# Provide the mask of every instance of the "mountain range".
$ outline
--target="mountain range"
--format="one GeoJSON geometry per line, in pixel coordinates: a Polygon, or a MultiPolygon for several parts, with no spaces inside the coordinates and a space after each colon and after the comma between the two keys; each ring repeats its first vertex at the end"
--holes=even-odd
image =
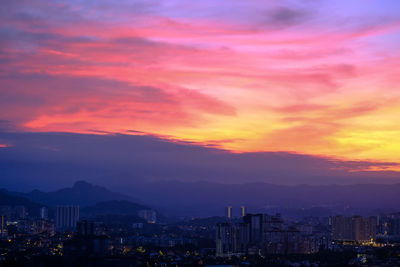
{"type": "Polygon", "coordinates": [[[109,221],[108,215],[119,216],[119,219],[124,220],[128,217],[136,221],[143,221],[137,215],[139,210],[151,209],[145,205],[134,203],[135,199],[129,196],[110,191],[104,187],[93,185],[84,181],[78,181],[70,188],[65,188],[52,192],[44,192],[37,190],[26,193],[8,191],[4,189],[0,190],[0,206],[25,206],[30,215],[38,216],[40,207],[47,206],[52,210],[58,205],[79,205],[81,208],[81,217],[103,217],[109,221]]]}
{"type": "Polygon", "coordinates": [[[126,188],[129,192],[149,205],[156,205],[164,210],[165,214],[195,216],[220,216],[225,214],[225,207],[229,205],[235,207],[235,212],[239,213],[239,206],[244,205],[252,212],[266,211],[311,210],[321,212],[321,207],[334,213],[350,214],[354,213],[367,214],[372,212],[389,211],[400,211],[400,184],[387,185],[383,184],[324,185],[298,185],[292,186],[261,183],[228,184],[201,182],[160,181],[158,182],[136,184],[131,188],[126,188]]]}
{"type": "Polygon", "coordinates": [[[11,203],[28,206],[37,209],[42,205],[53,207],[57,205],[80,205],[83,216],[103,216],[109,214],[118,214],[122,216],[136,216],[139,210],[153,207],[167,216],[196,216],[200,217],[219,216],[224,216],[226,206],[233,206],[235,215],[239,215],[239,207],[245,205],[249,212],[278,212],[299,217],[312,215],[325,216],[336,214],[358,214],[362,215],[375,214],[382,212],[396,212],[400,210],[400,184],[385,185],[379,184],[329,185],[302,185],[292,186],[261,183],[233,184],[224,184],[208,182],[192,182],[170,181],[146,182],[137,183],[133,186],[128,184],[122,189],[116,187],[111,191],[104,187],[93,185],[84,181],[78,181],[72,187],[60,189],[53,192],[44,192],[36,190],[27,193],[11,192],[4,190],[0,191],[0,205],[7,205],[11,203]]]}
{"type": "Polygon", "coordinates": [[[0,206],[9,206],[13,207],[18,206],[24,206],[27,208],[31,215],[36,216],[40,215],[39,214],[39,210],[43,205],[40,204],[29,200],[29,199],[23,197],[11,195],[9,193],[7,190],[2,189],[1,191],[0,189],[0,206]]]}
{"type": "Polygon", "coordinates": [[[45,192],[37,190],[32,191],[27,193],[10,192],[10,194],[26,198],[34,202],[38,203],[52,207],[59,205],[78,205],[82,207],[90,206],[100,202],[115,200],[124,200],[134,202],[138,202],[138,200],[130,196],[111,191],[103,187],[91,184],[85,181],[76,181],[72,187],[68,188],[63,188],[53,192],[45,192]]]}

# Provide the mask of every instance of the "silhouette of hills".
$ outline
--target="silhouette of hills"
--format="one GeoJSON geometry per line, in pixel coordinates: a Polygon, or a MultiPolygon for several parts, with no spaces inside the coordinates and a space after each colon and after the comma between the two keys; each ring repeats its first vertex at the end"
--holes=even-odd
{"type": "Polygon", "coordinates": [[[0,191],[0,206],[25,206],[31,215],[38,215],[40,207],[47,206],[53,208],[57,205],[81,205],[81,215],[84,217],[102,217],[108,220],[115,221],[117,217],[123,220],[133,220],[139,222],[144,221],[137,216],[140,209],[151,209],[145,205],[134,203],[134,198],[118,193],[110,191],[106,188],[94,185],[84,181],[78,181],[70,188],[65,188],[52,192],[44,192],[37,190],[28,193],[10,192],[4,189],[0,191]],[[110,215],[115,215],[113,220],[110,215]]]}
{"type": "Polygon", "coordinates": [[[302,209],[308,213],[329,214],[329,210],[335,213],[365,213],[369,211],[398,211],[400,207],[400,184],[385,185],[381,184],[328,185],[298,185],[292,186],[261,183],[227,184],[204,182],[160,181],[156,182],[137,184],[127,190],[150,205],[158,205],[167,214],[173,215],[202,216],[221,215],[225,213],[224,207],[231,205],[236,206],[235,212],[239,213],[239,207],[243,205],[254,208],[250,211],[266,211],[302,209]]]}
{"type": "Polygon", "coordinates": [[[40,209],[43,205],[41,205],[30,200],[24,197],[17,196],[11,195],[9,191],[2,189],[4,190],[0,190],[0,206],[8,206],[12,207],[19,206],[25,206],[30,214],[35,216],[39,215],[39,211],[40,209]]]}
{"type": "Polygon", "coordinates": [[[125,200],[129,201],[138,202],[133,197],[110,191],[104,187],[93,185],[85,181],[78,181],[70,188],[65,188],[52,192],[45,192],[37,190],[34,190],[28,193],[13,193],[19,196],[24,197],[32,201],[53,207],[57,205],[79,205],[82,207],[93,205],[99,202],[114,200],[125,200]]]}
{"type": "Polygon", "coordinates": [[[115,214],[122,216],[137,216],[137,212],[141,209],[146,209],[150,206],[155,207],[165,215],[174,216],[198,216],[202,217],[215,216],[224,216],[226,205],[234,206],[234,212],[239,213],[239,206],[244,205],[249,208],[248,212],[280,212],[294,215],[298,217],[315,215],[322,216],[327,216],[335,214],[362,214],[385,212],[395,212],[400,210],[400,184],[387,185],[383,184],[326,185],[299,185],[291,186],[262,183],[228,184],[205,182],[160,181],[125,184],[119,189],[126,194],[111,191],[104,187],[93,185],[84,181],[78,181],[70,188],[65,188],[52,192],[44,192],[37,190],[27,193],[20,193],[1,191],[3,199],[13,196],[12,200],[0,200],[0,205],[8,205],[2,203],[20,203],[17,205],[34,206],[46,205],[50,207],[73,204],[81,206],[82,214],[86,216],[103,216],[115,214]],[[144,201],[138,204],[136,197],[144,201]]]}

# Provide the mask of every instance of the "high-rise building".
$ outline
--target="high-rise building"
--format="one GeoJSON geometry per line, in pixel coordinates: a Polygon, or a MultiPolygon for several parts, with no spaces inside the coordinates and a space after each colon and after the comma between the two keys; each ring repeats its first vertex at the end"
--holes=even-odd
{"type": "Polygon", "coordinates": [[[41,208],[40,209],[40,218],[42,219],[46,219],[47,221],[48,217],[48,209],[47,207],[43,207],[41,208]]]}
{"type": "Polygon", "coordinates": [[[55,227],[54,223],[48,220],[44,219],[36,219],[38,220],[34,220],[31,225],[31,229],[35,234],[46,233],[51,234],[49,235],[54,235],[55,231],[55,227]]]}
{"type": "Polygon", "coordinates": [[[230,219],[232,218],[232,206],[228,206],[227,209],[227,218],[230,219]]]}
{"type": "Polygon", "coordinates": [[[157,219],[157,213],[153,210],[141,210],[138,212],[138,216],[144,219],[149,223],[156,223],[157,219]]]}
{"type": "Polygon", "coordinates": [[[76,224],[79,220],[79,206],[57,206],[56,211],[56,231],[73,230],[76,226],[76,224]]]}
{"type": "Polygon", "coordinates": [[[364,237],[363,235],[364,240],[368,240],[368,241],[377,239],[376,238],[377,230],[377,217],[373,216],[366,218],[364,218],[364,233],[363,231],[364,237]]]}
{"type": "Polygon", "coordinates": [[[246,214],[246,207],[244,206],[239,207],[241,208],[241,217],[244,217],[246,214]]]}
{"type": "Polygon", "coordinates": [[[230,224],[226,223],[221,223],[217,225],[216,238],[216,256],[221,257],[223,257],[232,251],[232,244],[231,246],[232,240],[232,233],[231,229],[230,224]]]}
{"type": "Polygon", "coordinates": [[[254,244],[256,244],[260,242],[262,238],[263,226],[263,215],[261,214],[248,214],[243,218],[244,222],[248,224],[249,226],[249,241],[254,244]]]}
{"type": "Polygon", "coordinates": [[[216,255],[220,257],[228,257],[236,255],[237,256],[249,253],[278,254],[289,254],[302,253],[304,250],[302,244],[302,237],[300,231],[296,228],[285,225],[280,215],[256,214],[248,214],[243,217],[243,222],[239,223],[233,221],[217,224],[216,241],[216,255]]]}
{"type": "Polygon", "coordinates": [[[217,225],[216,240],[216,255],[219,257],[224,257],[236,255],[240,255],[246,253],[247,249],[247,245],[249,241],[249,228],[247,224],[243,223],[220,223],[217,225]]]}
{"type": "Polygon", "coordinates": [[[13,216],[14,212],[12,207],[10,206],[2,206],[4,205],[0,206],[0,215],[4,215],[7,217],[5,218],[11,219],[13,216]]]}
{"type": "Polygon", "coordinates": [[[105,235],[98,235],[95,230],[95,226],[94,222],[89,222],[85,220],[77,222],[76,236],[75,234],[72,238],[63,242],[63,252],[66,257],[77,256],[82,256],[86,257],[91,255],[104,256],[109,253],[109,238],[105,235]]]}
{"type": "Polygon", "coordinates": [[[0,215],[0,235],[3,235],[7,232],[6,227],[7,229],[7,219],[6,215],[0,215]]]}
{"type": "Polygon", "coordinates": [[[250,242],[254,243],[255,244],[259,243],[262,239],[262,235],[265,231],[270,230],[280,230],[282,229],[283,221],[279,213],[273,216],[274,215],[262,214],[247,214],[247,215],[243,217],[243,221],[248,224],[249,224],[250,230],[249,228],[250,234],[250,242]]]}
{"type": "Polygon", "coordinates": [[[78,222],[77,223],[77,234],[81,236],[93,236],[95,233],[94,227],[94,223],[92,222],[88,222],[87,220],[83,220],[78,222]]]}
{"type": "Polygon", "coordinates": [[[345,217],[343,216],[335,216],[332,220],[332,239],[337,240],[357,241],[370,241],[376,238],[376,234],[377,222],[377,218],[375,217],[364,218],[360,216],[345,217]]]}
{"type": "Polygon", "coordinates": [[[399,236],[400,238],[400,213],[395,213],[391,214],[383,215],[379,216],[379,224],[378,222],[379,228],[379,233],[385,236],[399,236]]]}
{"type": "Polygon", "coordinates": [[[26,219],[28,217],[28,213],[26,207],[24,206],[15,206],[14,210],[15,212],[16,218],[19,219],[26,219]]]}
{"type": "Polygon", "coordinates": [[[270,229],[265,231],[263,240],[264,244],[264,254],[295,254],[301,251],[300,245],[301,241],[300,231],[293,227],[290,227],[286,229],[270,229]]]}

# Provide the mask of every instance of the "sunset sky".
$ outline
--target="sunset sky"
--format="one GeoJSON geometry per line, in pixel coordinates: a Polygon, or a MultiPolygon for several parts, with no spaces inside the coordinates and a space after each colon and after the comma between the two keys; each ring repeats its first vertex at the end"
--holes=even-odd
{"type": "MultiPolygon", "coordinates": [[[[341,1],[306,0],[289,1],[233,0],[226,1],[218,0],[184,1],[172,0],[114,1],[61,1],[49,0],[27,1],[4,0],[0,6],[0,128],[4,131],[29,132],[65,132],[99,134],[119,133],[137,135],[151,135],[178,141],[187,141],[237,152],[274,152],[281,151],[346,160],[363,160],[395,163],[385,169],[400,170],[400,96],[400,0],[363,0],[341,1]]],[[[0,150],[14,146],[12,142],[3,138],[0,142],[0,150]]],[[[380,169],[379,164],[367,170],[380,169]]]]}

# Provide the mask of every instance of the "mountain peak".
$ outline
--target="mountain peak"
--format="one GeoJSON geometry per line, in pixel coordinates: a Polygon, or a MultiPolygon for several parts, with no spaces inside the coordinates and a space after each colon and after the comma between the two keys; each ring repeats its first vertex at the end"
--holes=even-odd
{"type": "Polygon", "coordinates": [[[51,206],[60,205],[79,205],[83,207],[93,205],[99,202],[114,200],[125,200],[138,202],[136,200],[129,196],[114,192],[104,187],[95,185],[92,184],[83,180],[79,180],[74,183],[72,187],[60,189],[54,192],[48,192],[34,191],[23,195],[33,201],[47,205],[51,206]]]}

